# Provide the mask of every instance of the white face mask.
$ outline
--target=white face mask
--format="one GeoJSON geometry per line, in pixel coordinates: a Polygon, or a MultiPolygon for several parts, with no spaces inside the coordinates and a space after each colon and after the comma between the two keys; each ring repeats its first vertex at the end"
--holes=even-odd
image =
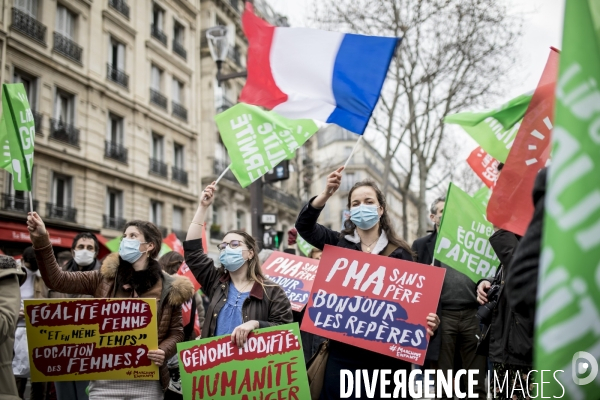
{"type": "Polygon", "coordinates": [[[74,256],[74,260],[78,266],[87,266],[91,264],[94,260],[95,256],[95,253],[85,249],[83,250],[78,250],[74,251],[75,255],[74,256]]]}

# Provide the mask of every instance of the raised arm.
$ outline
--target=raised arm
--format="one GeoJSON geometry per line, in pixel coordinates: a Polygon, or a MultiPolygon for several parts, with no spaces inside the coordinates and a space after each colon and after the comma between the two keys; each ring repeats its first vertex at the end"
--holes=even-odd
{"type": "Polygon", "coordinates": [[[65,272],[59,266],[54,255],[54,252],[44,223],[39,215],[35,212],[29,212],[27,220],[27,224],[40,272],[44,281],[48,288],[62,293],[75,294],[81,294],[94,296],[101,280],[101,276],[99,271],[71,272],[65,272]]]}
{"type": "Polygon", "coordinates": [[[326,186],[323,192],[310,200],[308,204],[302,209],[297,219],[295,226],[300,236],[310,244],[318,249],[323,250],[324,245],[328,244],[333,245],[337,244],[339,237],[339,233],[323,226],[317,223],[318,218],[327,201],[338,189],[341,183],[341,173],[345,167],[341,167],[331,173],[328,177],[326,186]]]}
{"type": "Polygon", "coordinates": [[[199,206],[189,227],[185,242],[183,244],[185,261],[197,280],[202,286],[203,290],[209,297],[212,296],[212,290],[214,282],[219,278],[220,274],[214,265],[214,261],[203,251],[202,240],[202,229],[205,224],[208,209],[213,202],[216,189],[214,182],[207,186],[201,195],[199,206]]]}

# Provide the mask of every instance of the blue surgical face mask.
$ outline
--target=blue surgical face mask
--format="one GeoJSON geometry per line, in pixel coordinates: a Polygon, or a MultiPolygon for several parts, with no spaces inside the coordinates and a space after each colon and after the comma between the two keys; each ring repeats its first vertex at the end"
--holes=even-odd
{"type": "Polygon", "coordinates": [[[350,220],[359,228],[363,230],[367,230],[371,228],[376,225],[380,218],[378,211],[378,206],[374,205],[368,205],[362,204],[358,206],[351,208],[351,213],[350,220]]]}
{"type": "Polygon", "coordinates": [[[139,249],[140,245],[142,244],[139,240],[135,239],[129,239],[123,238],[120,244],[119,254],[122,259],[132,264],[139,260],[143,254],[139,249]]]}
{"type": "Polygon", "coordinates": [[[246,261],[243,257],[242,253],[244,249],[240,248],[232,249],[228,246],[220,254],[219,260],[222,266],[227,270],[231,272],[235,272],[243,266],[246,261]]]}

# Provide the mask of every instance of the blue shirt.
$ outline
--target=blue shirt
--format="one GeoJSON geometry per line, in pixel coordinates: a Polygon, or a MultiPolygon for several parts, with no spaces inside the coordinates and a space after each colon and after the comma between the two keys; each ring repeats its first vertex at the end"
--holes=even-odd
{"type": "Polygon", "coordinates": [[[236,289],[234,284],[230,281],[226,303],[220,311],[217,320],[215,337],[228,334],[231,334],[235,328],[243,323],[242,310],[242,306],[245,300],[249,296],[250,292],[241,293],[236,289]]]}

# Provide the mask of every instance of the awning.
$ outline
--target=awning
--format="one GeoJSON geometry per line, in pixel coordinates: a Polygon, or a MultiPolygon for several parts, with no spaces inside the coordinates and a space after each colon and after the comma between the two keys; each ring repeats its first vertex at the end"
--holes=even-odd
{"type": "MultiPolygon", "coordinates": [[[[29,232],[25,224],[3,221],[0,225],[0,240],[15,242],[31,243],[29,232]]],[[[57,229],[55,228],[47,227],[51,243],[54,247],[58,247],[70,249],[75,236],[81,232],[57,229]]],[[[99,259],[110,253],[110,250],[104,245],[108,240],[98,233],[94,233],[100,242],[99,259]]]]}

